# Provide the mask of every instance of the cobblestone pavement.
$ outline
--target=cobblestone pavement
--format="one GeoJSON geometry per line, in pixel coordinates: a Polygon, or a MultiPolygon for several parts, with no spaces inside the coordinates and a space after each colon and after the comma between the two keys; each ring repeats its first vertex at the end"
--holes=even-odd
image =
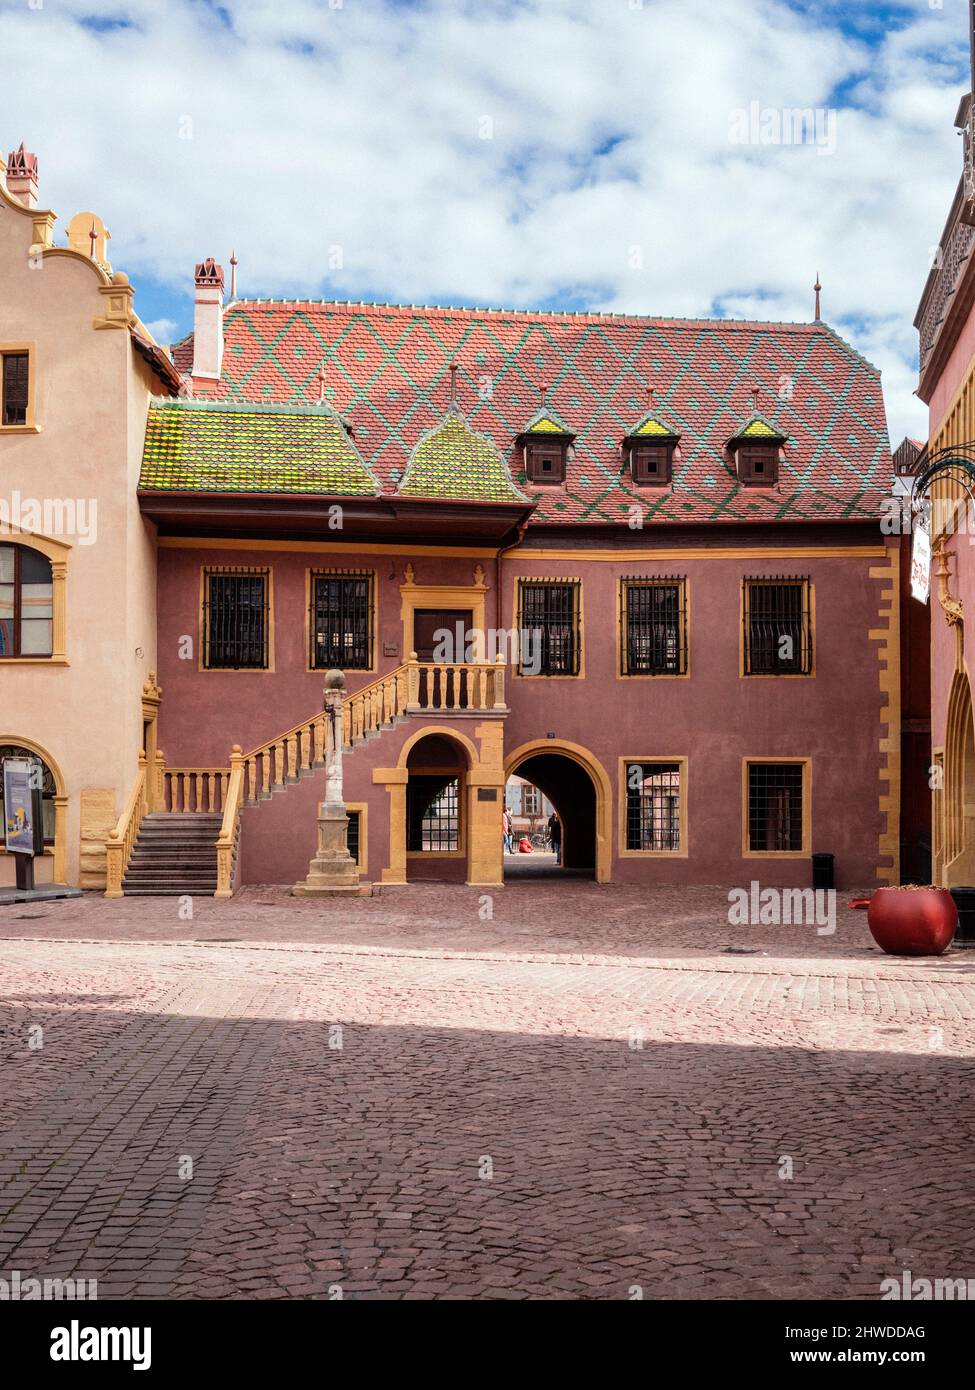
{"type": "Polygon", "coordinates": [[[270,889],[247,893],[229,904],[195,903],[193,922],[177,921],[175,899],[110,904],[99,898],[6,911],[0,918],[0,1275],[97,1278],[101,1297],[541,1298],[627,1298],[635,1285],[649,1298],[876,1298],[884,1276],[975,1277],[975,1236],[970,1218],[975,981],[967,951],[935,961],[896,961],[869,950],[862,914],[847,914],[833,938],[802,929],[754,929],[761,955],[726,955],[731,935],[720,890],[627,890],[542,882],[497,895],[494,921],[478,918],[479,894],[433,887],[311,910],[270,889]]]}

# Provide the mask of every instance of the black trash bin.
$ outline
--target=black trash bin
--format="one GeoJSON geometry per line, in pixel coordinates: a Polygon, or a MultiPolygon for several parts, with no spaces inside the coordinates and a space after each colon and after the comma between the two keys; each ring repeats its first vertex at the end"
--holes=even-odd
{"type": "Polygon", "coordinates": [[[954,940],[955,944],[975,946],[975,886],[961,886],[951,888],[950,891],[958,910],[958,924],[954,940]]]}
{"type": "Polygon", "coordinates": [[[814,889],[830,890],[834,888],[834,868],[835,856],[830,853],[814,853],[812,857],[812,885],[814,889]]]}

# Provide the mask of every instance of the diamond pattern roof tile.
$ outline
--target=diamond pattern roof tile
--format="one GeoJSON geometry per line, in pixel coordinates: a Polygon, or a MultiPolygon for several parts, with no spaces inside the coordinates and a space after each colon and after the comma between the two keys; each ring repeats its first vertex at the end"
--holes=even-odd
{"type": "MultiPolygon", "coordinates": [[[[875,518],[890,486],[892,463],[878,372],[827,325],[660,319],[618,315],[539,313],[297,301],[238,301],[225,314],[224,378],[218,383],[198,383],[197,394],[227,401],[277,401],[305,405],[317,397],[319,364],[325,359],[331,403],[352,423],[363,460],[389,492],[396,490],[421,439],[441,424],[449,399],[449,364],[457,361],[460,395],[470,430],[491,440],[503,459],[518,464],[514,440],[522,433],[541,369],[547,383],[545,415],[570,421],[577,434],[564,486],[525,489],[539,501],[531,524],[625,523],[631,507],[640,506],[650,521],[875,518]],[[618,456],[617,443],[630,431],[637,403],[652,377],[660,420],[681,437],[681,460],[675,465],[673,487],[651,502],[634,487],[618,456]],[[757,412],[751,392],[757,386],[761,422],[789,440],[776,487],[741,489],[726,454],[726,444],[757,412]]],[[[191,338],[175,349],[176,363],[187,372],[193,356],[191,338]]],[[[457,478],[445,469],[436,495],[453,496],[457,478]]]]}

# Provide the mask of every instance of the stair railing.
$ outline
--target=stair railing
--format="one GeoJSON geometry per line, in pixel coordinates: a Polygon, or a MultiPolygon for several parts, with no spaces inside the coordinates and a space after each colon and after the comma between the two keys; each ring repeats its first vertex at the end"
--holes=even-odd
{"type": "Polygon", "coordinates": [[[223,818],[220,833],[216,842],[217,866],[217,885],[214,898],[230,898],[233,893],[234,861],[243,798],[244,776],[244,758],[240,745],[234,745],[231,754],[231,765],[224,802],[223,818]]]}
{"type": "Polygon", "coordinates": [[[129,863],[142,820],[147,813],[147,772],[145,751],[139,751],[139,769],[132,789],[118,821],[106,841],[106,898],[119,898],[123,896],[122,882],[129,863]]]}

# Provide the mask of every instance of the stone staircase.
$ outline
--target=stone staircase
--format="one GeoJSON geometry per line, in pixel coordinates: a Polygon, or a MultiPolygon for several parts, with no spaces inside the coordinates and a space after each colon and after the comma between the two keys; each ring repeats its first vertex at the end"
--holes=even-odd
{"type": "Polygon", "coordinates": [[[219,813],[151,813],[142,819],[122,884],[124,896],[176,896],[180,895],[213,896],[217,886],[217,864],[216,841],[220,832],[222,817],[219,813]]]}
{"type": "MultiPolygon", "coordinates": [[[[323,710],[246,753],[234,744],[229,767],[167,767],[163,754],[157,750],[152,768],[141,753],[139,773],[121,817],[106,844],[108,863],[106,897],[195,894],[228,898],[232,896],[241,810],[267,799],[325,767],[326,751],[333,736],[329,710],[323,710]]],[[[346,754],[395,728],[406,720],[437,721],[457,715],[505,715],[505,662],[500,654],[493,660],[446,664],[419,660],[413,652],[408,661],[347,698],[341,706],[339,736],[346,754]]]]}

